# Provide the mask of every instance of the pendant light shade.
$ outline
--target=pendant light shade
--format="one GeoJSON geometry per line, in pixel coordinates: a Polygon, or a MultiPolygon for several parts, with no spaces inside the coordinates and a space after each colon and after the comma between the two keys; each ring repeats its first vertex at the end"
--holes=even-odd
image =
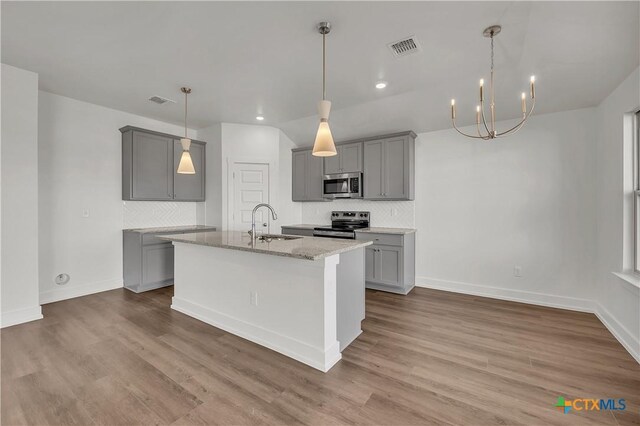
{"type": "Polygon", "coordinates": [[[186,138],[182,138],[181,143],[183,150],[180,161],[178,166],[177,173],[182,174],[195,174],[195,170],[189,150],[191,142],[191,139],[186,138]]]}
{"type": "Polygon", "coordinates": [[[337,155],[337,152],[328,122],[331,105],[331,101],[323,100],[318,103],[318,114],[320,118],[320,122],[313,148],[312,155],[317,156],[324,157],[337,155]]]}
{"type": "Polygon", "coordinates": [[[187,138],[187,96],[191,93],[191,89],[186,87],[182,87],[181,92],[185,94],[185,137],[181,139],[181,143],[183,151],[181,157],[178,167],[177,172],[179,174],[194,174],[196,173],[191,156],[189,151],[191,143],[191,139],[187,138]]]}
{"type": "Polygon", "coordinates": [[[318,26],[318,31],[323,37],[323,68],[322,73],[323,77],[322,84],[323,91],[322,100],[318,104],[318,113],[320,121],[313,148],[312,155],[321,157],[336,156],[337,152],[328,122],[331,106],[331,102],[326,99],[326,46],[325,37],[330,31],[331,27],[328,22],[321,22],[318,26]]]}

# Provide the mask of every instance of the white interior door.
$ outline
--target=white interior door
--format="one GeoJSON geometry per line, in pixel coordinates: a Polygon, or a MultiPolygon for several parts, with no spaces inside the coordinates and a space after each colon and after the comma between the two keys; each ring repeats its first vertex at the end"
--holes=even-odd
{"type": "MultiPolygon", "coordinates": [[[[251,229],[251,216],[253,208],[260,203],[269,203],[269,164],[261,163],[252,163],[234,162],[232,166],[232,173],[231,177],[232,187],[230,193],[232,196],[231,204],[232,206],[229,224],[229,230],[247,231],[251,229]]],[[[256,226],[257,232],[268,232],[270,216],[267,209],[263,208],[256,212],[256,226]]]]}

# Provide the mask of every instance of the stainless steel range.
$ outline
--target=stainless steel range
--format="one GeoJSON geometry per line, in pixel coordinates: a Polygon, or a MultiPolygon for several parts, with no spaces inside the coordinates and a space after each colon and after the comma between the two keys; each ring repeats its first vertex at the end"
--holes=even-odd
{"type": "Polygon", "coordinates": [[[335,238],[354,239],[356,238],[355,231],[357,229],[369,228],[370,218],[370,212],[338,211],[333,211],[331,214],[331,227],[318,227],[314,228],[313,236],[318,237],[326,237],[335,238]]]}

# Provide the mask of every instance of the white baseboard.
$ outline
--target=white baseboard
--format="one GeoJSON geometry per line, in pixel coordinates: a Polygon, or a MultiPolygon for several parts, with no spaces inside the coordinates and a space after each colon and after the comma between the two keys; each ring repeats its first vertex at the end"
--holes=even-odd
{"type": "Polygon", "coordinates": [[[84,285],[80,285],[69,287],[60,286],[60,288],[40,293],[40,303],[45,304],[78,297],[115,289],[123,287],[123,279],[114,279],[112,280],[107,280],[91,283],[84,285]]]}
{"type": "Polygon", "coordinates": [[[39,305],[33,307],[18,309],[6,312],[2,312],[1,319],[1,323],[0,328],[10,327],[11,326],[28,322],[41,319],[43,318],[41,307],[39,305]]]}
{"type": "Polygon", "coordinates": [[[592,300],[517,290],[508,289],[468,283],[444,280],[425,277],[416,277],[416,286],[465,294],[492,298],[536,305],[591,313],[595,312],[596,303],[592,300]]]}
{"type": "Polygon", "coordinates": [[[171,308],[175,310],[233,334],[268,348],[322,371],[326,372],[337,362],[342,358],[339,349],[339,341],[325,351],[288,337],[257,326],[197,304],[181,299],[173,297],[171,308]]]}
{"type": "Polygon", "coordinates": [[[607,310],[600,304],[598,304],[595,314],[599,319],[611,333],[635,359],[640,364],[640,341],[628,331],[628,329],[621,323],[607,310]]]}
{"type": "Polygon", "coordinates": [[[475,284],[451,281],[424,277],[416,277],[416,287],[420,287],[491,298],[562,309],[591,313],[595,314],[602,323],[639,364],[640,362],[640,342],[610,313],[600,304],[592,300],[524,291],[500,288],[475,284]]]}

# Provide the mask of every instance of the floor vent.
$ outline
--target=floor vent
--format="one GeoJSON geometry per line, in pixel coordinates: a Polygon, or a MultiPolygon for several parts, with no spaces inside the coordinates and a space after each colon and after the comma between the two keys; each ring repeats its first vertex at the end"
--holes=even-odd
{"type": "Polygon", "coordinates": [[[176,103],[176,101],[166,98],[159,96],[153,96],[148,99],[148,100],[155,103],[159,104],[163,104],[168,102],[172,103],[176,103]]]}
{"type": "Polygon", "coordinates": [[[396,57],[400,57],[419,52],[421,49],[419,44],[414,35],[409,37],[405,38],[389,44],[388,46],[396,57]]]}

